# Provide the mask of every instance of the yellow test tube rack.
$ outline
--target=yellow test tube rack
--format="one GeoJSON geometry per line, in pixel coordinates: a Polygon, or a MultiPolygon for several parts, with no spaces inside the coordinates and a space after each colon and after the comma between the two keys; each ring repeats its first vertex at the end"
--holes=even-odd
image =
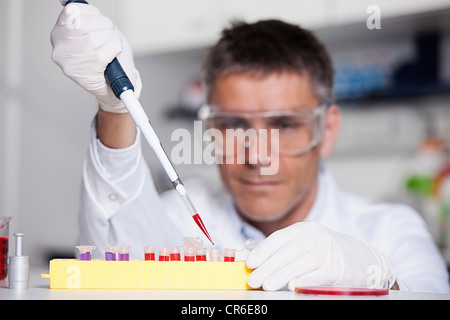
{"type": "Polygon", "coordinates": [[[193,262],[179,261],[149,261],[141,260],[119,261],[106,261],[102,259],[95,259],[88,261],[83,261],[75,259],[52,259],[50,263],[48,274],[41,274],[41,278],[50,278],[50,289],[160,289],[165,290],[169,289],[214,290],[252,290],[246,282],[251,270],[246,267],[245,261],[225,262],[197,261],[193,262]]]}

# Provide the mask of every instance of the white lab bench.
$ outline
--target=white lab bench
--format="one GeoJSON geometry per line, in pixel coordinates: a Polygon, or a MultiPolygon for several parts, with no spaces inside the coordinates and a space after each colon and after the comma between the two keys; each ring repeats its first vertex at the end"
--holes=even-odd
{"type": "Polygon", "coordinates": [[[408,292],[391,290],[388,295],[375,297],[359,296],[327,296],[298,294],[290,291],[280,291],[270,292],[259,290],[128,290],[54,289],[49,289],[49,279],[40,278],[40,274],[48,271],[44,268],[31,268],[30,275],[29,289],[23,290],[10,290],[7,286],[7,281],[0,281],[0,300],[87,300],[91,299],[98,300],[251,300],[255,301],[270,300],[353,300],[366,300],[370,299],[383,300],[450,300],[450,295],[444,294],[423,293],[417,292],[408,292]]]}

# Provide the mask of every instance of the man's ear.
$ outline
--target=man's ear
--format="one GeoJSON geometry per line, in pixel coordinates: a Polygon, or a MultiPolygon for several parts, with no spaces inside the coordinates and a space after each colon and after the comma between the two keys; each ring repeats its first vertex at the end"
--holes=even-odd
{"type": "Polygon", "coordinates": [[[341,123],[341,114],[340,109],[337,105],[333,104],[328,107],[325,114],[325,121],[324,130],[320,147],[320,157],[326,157],[332,154],[334,147],[338,137],[341,123]]]}

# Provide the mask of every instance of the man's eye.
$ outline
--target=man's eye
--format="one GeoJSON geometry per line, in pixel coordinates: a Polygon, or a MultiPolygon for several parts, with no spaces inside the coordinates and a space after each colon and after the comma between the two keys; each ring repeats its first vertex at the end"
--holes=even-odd
{"type": "Polygon", "coordinates": [[[231,129],[237,129],[241,128],[244,129],[248,127],[248,125],[246,121],[240,118],[234,117],[224,117],[220,118],[215,119],[215,127],[220,130],[231,129]]]}
{"type": "Polygon", "coordinates": [[[301,128],[303,125],[303,121],[300,121],[300,120],[293,117],[274,117],[270,122],[270,127],[274,129],[284,130],[295,129],[301,128]]]}

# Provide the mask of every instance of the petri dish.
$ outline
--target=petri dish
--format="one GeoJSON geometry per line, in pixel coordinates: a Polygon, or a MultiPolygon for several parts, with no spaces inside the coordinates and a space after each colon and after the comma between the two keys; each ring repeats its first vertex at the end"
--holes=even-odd
{"type": "Polygon", "coordinates": [[[296,287],[295,290],[296,293],[304,294],[319,295],[332,295],[353,296],[380,296],[389,294],[389,289],[387,288],[374,289],[372,288],[343,287],[320,286],[313,286],[309,287],[296,287]]]}

